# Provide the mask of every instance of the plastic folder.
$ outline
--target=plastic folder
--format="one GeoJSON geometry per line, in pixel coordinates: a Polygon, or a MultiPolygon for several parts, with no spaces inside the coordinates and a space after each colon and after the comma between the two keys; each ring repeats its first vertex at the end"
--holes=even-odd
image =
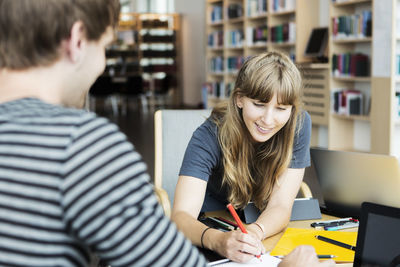
{"type": "Polygon", "coordinates": [[[353,262],[354,260],[355,251],[337,246],[317,239],[315,236],[319,235],[323,236],[354,246],[356,245],[357,237],[357,232],[343,232],[335,231],[315,230],[309,229],[287,228],[283,235],[274,248],[271,252],[270,255],[276,256],[281,255],[286,255],[290,253],[294,248],[300,245],[310,245],[314,247],[317,254],[322,255],[327,254],[337,256],[332,259],[338,262],[353,262]]]}

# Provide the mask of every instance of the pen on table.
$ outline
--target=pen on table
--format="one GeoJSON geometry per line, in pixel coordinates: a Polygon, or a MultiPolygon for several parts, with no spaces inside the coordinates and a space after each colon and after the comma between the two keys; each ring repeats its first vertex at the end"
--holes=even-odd
{"type": "MultiPolygon", "coordinates": [[[[332,255],[318,255],[316,256],[320,259],[331,259],[336,257],[338,256],[332,255]]],[[[278,258],[281,259],[282,259],[286,256],[280,255],[278,256],[273,256],[278,258]]]]}
{"type": "Polygon", "coordinates": [[[324,230],[331,231],[333,231],[345,229],[358,227],[358,224],[344,224],[346,225],[334,226],[324,226],[324,230]]]}
{"type": "Polygon", "coordinates": [[[224,228],[228,230],[234,230],[234,227],[233,226],[226,223],[216,218],[212,217],[207,217],[211,220],[215,222],[224,228]]]}
{"type": "Polygon", "coordinates": [[[338,226],[350,223],[355,224],[353,223],[358,223],[358,220],[350,217],[349,218],[339,219],[337,220],[321,221],[311,223],[311,226],[314,227],[325,227],[338,226]]]}
{"type": "Polygon", "coordinates": [[[335,245],[348,249],[355,251],[355,248],[357,247],[348,244],[325,237],[324,236],[316,235],[315,237],[319,240],[335,245]]]}
{"type": "Polygon", "coordinates": [[[230,259],[220,259],[222,260],[218,260],[213,262],[208,263],[207,266],[215,266],[219,265],[224,264],[231,261],[230,259]]]}
{"type": "Polygon", "coordinates": [[[231,221],[221,217],[215,217],[218,219],[233,226],[233,227],[237,228],[239,226],[237,224],[231,221]]]}
{"type": "MultiPolygon", "coordinates": [[[[227,206],[228,209],[242,232],[247,234],[248,233],[246,229],[240,219],[234,208],[230,202],[227,206]]],[[[261,255],[256,255],[257,258],[260,258],[261,255]]]]}

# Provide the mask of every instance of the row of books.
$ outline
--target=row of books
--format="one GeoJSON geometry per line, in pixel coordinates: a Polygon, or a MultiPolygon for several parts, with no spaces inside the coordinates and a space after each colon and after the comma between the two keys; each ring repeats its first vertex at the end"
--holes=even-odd
{"type": "Polygon", "coordinates": [[[232,83],[227,83],[226,85],[224,81],[216,81],[214,82],[207,82],[203,84],[203,90],[207,96],[209,96],[217,98],[225,98],[229,97],[231,91],[232,91],[234,84],[232,83]]]}
{"type": "Polygon", "coordinates": [[[362,77],[369,76],[369,56],[365,54],[359,53],[344,53],[342,54],[333,54],[332,59],[332,71],[334,76],[345,76],[362,77]]]}
{"type": "Polygon", "coordinates": [[[252,16],[256,16],[264,14],[267,12],[267,1],[263,0],[248,0],[247,3],[247,16],[252,17],[252,16]]]}
{"type": "Polygon", "coordinates": [[[331,91],[331,109],[332,113],[336,114],[345,115],[364,115],[363,102],[363,97],[362,93],[358,90],[352,89],[335,89],[331,91]]]}
{"type": "Polygon", "coordinates": [[[225,44],[226,46],[231,48],[234,47],[243,47],[244,37],[243,30],[239,29],[235,29],[237,30],[231,30],[226,32],[225,35],[225,44]]]}
{"type": "Polygon", "coordinates": [[[265,25],[260,25],[262,26],[252,27],[247,27],[246,30],[246,42],[248,46],[250,46],[258,44],[266,44],[266,43],[268,39],[268,27],[265,25]]]}
{"type": "Polygon", "coordinates": [[[224,71],[224,58],[221,56],[215,56],[217,57],[213,57],[208,60],[208,69],[211,71],[209,72],[218,73],[223,73],[224,71]]]}
{"type": "Polygon", "coordinates": [[[208,35],[208,47],[211,48],[222,48],[224,44],[223,39],[223,31],[215,31],[209,34],[208,35]]]}
{"type": "Polygon", "coordinates": [[[271,8],[269,9],[273,12],[281,12],[283,11],[294,10],[296,6],[296,0],[274,0],[270,1],[271,8]]]}
{"type": "Polygon", "coordinates": [[[241,67],[244,62],[245,58],[242,56],[231,56],[224,59],[224,57],[220,56],[216,56],[211,58],[210,58],[208,62],[208,67],[210,71],[214,73],[221,74],[225,73],[225,69],[228,73],[236,72],[241,67]]]}
{"type": "Polygon", "coordinates": [[[227,13],[226,14],[228,19],[238,18],[243,16],[243,8],[241,4],[239,3],[231,3],[233,4],[229,4],[226,10],[227,13]]]}
{"type": "Polygon", "coordinates": [[[245,59],[243,56],[231,56],[226,59],[226,68],[229,73],[236,73],[240,68],[243,64],[245,59]]]}
{"type": "Polygon", "coordinates": [[[220,22],[223,20],[223,9],[221,5],[213,5],[210,14],[210,19],[211,23],[215,23],[220,22]]]}
{"type": "Polygon", "coordinates": [[[335,39],[361,38],[370,37],[372,32],[372,14],[370,10],[364,10],[359,14],[355,14],[347,16],[332,17],[332,37],[335,39]]]}
{"type": "Polygon", "coordinates": [[[270,34],[271,42],[279,43],[286,42],[295,42],[296,36],[296,24],[293,22],[289,22],[281,25],[274,26],[270,28],[270,34]]]}

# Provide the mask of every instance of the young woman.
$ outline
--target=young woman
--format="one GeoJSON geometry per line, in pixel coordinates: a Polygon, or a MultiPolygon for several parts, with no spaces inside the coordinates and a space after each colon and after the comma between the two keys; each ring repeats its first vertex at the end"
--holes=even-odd
{"type": "Polygon", "coordinates": [[[180,229],[195,244],[213,250],[226,257],[239,262],[247,261],[264,250],[261,240],[280,232],[289,221],[293,203],[302,181],[304,170],[310,163],[309,148],[311,129],[311,121],[309,115],[301,109],[301,92],[302,82],[300,72],[286,55],[276,52],[269,52],[252,57],[244,63],[238,74],[234,89],[228,101],[214,108],[211,115],[194,133],[185,153],[176,190],[172,218],[180,229]],[[244,234],[239,231],[223,232],[211,229],[197,220],[200,211],[220,210],[225,208],[227,203],[231,203],[238,209],[243,209],[251,200],[262,212],[256,222],[247,226],[248,234],[244,234]]]}

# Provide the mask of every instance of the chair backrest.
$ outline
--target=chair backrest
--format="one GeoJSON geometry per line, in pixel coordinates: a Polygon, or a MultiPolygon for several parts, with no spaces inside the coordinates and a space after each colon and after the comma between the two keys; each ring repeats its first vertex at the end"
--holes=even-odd
{"type": "Polygon", "coordinates": [[[154,130],[155,136],[155,186],[160,187],[166,190],[172,206],[174,198],[174,194],[177,181],[184,154],[189,141],[194,131],[209,117],[211,110],[158,110],[155,114],[155,126],[154,130]]]}

